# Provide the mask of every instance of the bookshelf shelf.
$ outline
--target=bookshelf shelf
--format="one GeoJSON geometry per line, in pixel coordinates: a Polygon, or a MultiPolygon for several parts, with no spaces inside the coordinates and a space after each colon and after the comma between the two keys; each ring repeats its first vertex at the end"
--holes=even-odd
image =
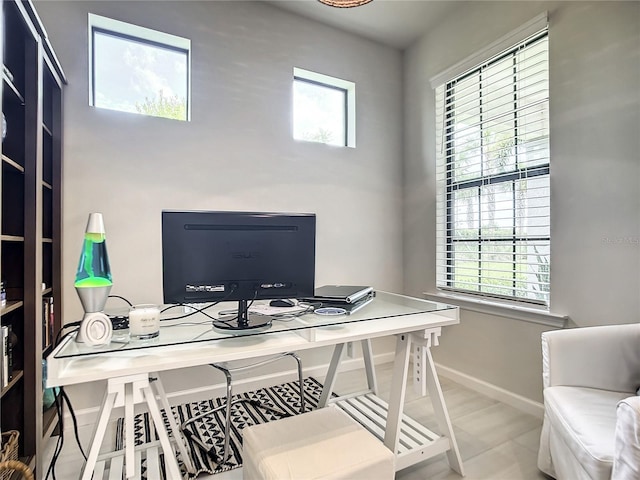
{"type": "Polygon", "coordinates": [[[23,301],[8,301],[5,307],[0,308],[0,315],[5,315],[23,306],[23,301]]]}
{"type": "Polygon", "coordinates": [[[1,391],[0,398],[5,396],[5,394],[11,390],[23,377],[24,372],[21,370],[15,370],[13,373],[13,377],[7,386],[3,387],[1,391]]]}
{"type": "Polygon", "coordinates": [[[5,83],[5,84],[8,88],[9,91],[14,94],[17,100],[23,105],[24,105],[25,101],[23,96],[19,91],[15,84],[13,82],[7,75],[5,72],[2,76],[5,83]]]}
{"type": "Polygon", "coordinates": [[[5,162],[17,170],[22,173],[24,173],[24,167],[20,165],[16,162],[7,156],[6,155],[2,155],[2,161],[5,162]]]}
{"type": "Polygon", "coordinates": [[[23,236],[11,235],[0,235],[0,240],[8,242],[24,242],[25,238],[23,236]]]}

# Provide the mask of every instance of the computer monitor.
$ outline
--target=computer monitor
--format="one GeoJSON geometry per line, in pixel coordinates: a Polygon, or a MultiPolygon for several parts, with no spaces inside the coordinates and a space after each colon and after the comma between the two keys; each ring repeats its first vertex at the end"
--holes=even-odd
{"type": "Polygon", "coordinates": [[[229,301],[238,301],[237,313],[229,319],[221,318],[214,322],[214,327],[222,329],[243,330],[269,327],[272,319],[263,315],[255,315],[248,312],[249,302],[258,299],[294,298],[314,295],[315,280],[315,242],[316,214],[239,212],[227,211],[162,211],[162,224],[163,297],[166,304],[187,304],[229,301]]]}

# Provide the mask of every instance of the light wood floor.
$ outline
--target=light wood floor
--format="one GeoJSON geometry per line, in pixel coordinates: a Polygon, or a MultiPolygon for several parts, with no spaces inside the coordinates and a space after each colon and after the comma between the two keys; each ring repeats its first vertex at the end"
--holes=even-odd
{"type": "MultiPolygon", "coordinates": [[[[549,480],[546,476],[537,470],[536,461],[542,420],[482,395],[442,377],[440,380],[462,458],[467,479],[490,480],[549,480]]],[[[396,480],[460,480],[460,476],[450,469],[444,454],[396,473],[396,480]]],[[[56,480],[77,480],[83,460],[70,430],[65,437],[64,447],[57,464],[56,480]]],[[[410,386],[407,391],[405,413],[434,431],[438,430],[431,417],[432,412],[428,398],[419,397],[410,386]]],[[[362,370],[340,373],[334,391],[343,394],[363,389],[366,384],[362,370]]],[[[391,375],[391,364],[377,366],[377,374],[381,397],[386,399],[391,375]]],[[[201,475],[197,480],[242,480],[241,468],[223,474],[215,476],[201,475]]],[[[82,427],[80,433],[81,441],[86,452],[92,431],[90,427],[82,427]]],[[[54,441],[49,441],[45,453],[47,464],[52,453],[54,441]]]]}

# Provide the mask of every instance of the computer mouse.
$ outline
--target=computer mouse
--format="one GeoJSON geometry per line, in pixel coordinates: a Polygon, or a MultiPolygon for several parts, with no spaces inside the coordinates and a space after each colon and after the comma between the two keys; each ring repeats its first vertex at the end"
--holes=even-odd
{"type": "Polygon", "coordinates": [[[275,299],[270,301],[269,305],[273,307],[292,307],[296,305],[295,301],[291,299],[275,299]]]}

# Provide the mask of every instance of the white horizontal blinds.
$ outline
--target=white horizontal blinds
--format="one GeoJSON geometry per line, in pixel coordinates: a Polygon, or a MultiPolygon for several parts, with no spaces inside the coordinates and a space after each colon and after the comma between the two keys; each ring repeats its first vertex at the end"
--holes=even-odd
{"type": "Polygon", "coordinates": [[[441,288],[520,300],[548,305],[549,299],[550,226],[549,145],[548,39],[546,28],[521,43],[436,88],[438,183],[437,224],[437,286],[441,288]]]}

